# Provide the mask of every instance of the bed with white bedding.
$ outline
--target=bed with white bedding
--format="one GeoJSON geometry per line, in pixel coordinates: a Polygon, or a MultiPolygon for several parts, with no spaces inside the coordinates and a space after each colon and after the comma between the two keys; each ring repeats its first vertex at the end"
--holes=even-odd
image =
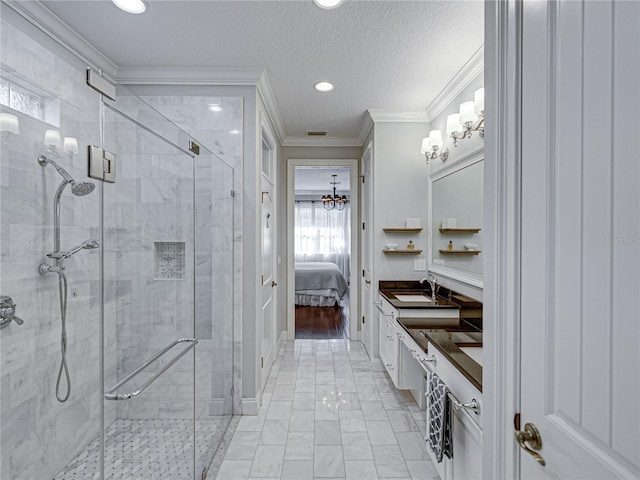
{"type": "Polygon", "coordinates": [[[329,262],[295,262],[295,304],[306,306],[319,306],[321,307],[337,305],[348,290],[348,283],[336,264],[329,262]]]}

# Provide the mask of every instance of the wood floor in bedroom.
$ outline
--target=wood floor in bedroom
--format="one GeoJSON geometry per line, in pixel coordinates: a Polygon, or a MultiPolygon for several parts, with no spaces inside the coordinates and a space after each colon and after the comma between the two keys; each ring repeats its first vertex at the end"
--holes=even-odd
{"type": "Polygon", "coordinates": [[[296,339],[349,339],[349,313],[348,306],[318,307],[301,306],[295,305],[296,339]]]}

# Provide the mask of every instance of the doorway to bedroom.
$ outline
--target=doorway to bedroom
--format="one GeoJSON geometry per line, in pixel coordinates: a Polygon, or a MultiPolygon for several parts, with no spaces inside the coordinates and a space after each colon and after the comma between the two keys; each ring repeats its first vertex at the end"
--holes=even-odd
{"type": "Polygon", "coordinates": [[[357,204],[357,162],[348,160],[336,161],[296,161],[290,168],[289,223],[289,263],[290,267],[289,284],[289,326],[290,338],[301,339],[357,339],[357,324],[354,320],[355,306],[354,295],[357,284],[353,278],[357,269],[357,232],[356,225],[358,213],[357,204]]]}

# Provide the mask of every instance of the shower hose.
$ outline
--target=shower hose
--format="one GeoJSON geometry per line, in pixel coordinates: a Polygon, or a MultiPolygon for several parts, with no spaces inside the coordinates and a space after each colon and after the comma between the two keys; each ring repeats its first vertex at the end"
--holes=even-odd
{"type": "Polygon", "coordinates": [[[67,345],[66,320],[67,300],[67,279],[65,273],[59,270],[59,292],[61,316],[61,353],[62,357],[60,367],[57,378],[56,387],[56,397],[59,402],[66,402],[70,396],[71,388],[71,381],[68,367],[66,359],[67,345]],[[60,394],[61,387],[60,385],[63,371],[65,375],[67,388],[64,396],[60,394]]]}

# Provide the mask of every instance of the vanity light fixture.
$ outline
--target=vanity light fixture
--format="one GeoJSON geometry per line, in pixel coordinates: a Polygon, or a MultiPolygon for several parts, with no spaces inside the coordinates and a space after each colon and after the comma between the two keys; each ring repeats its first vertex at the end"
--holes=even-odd
{"type": "Polygon", "coordinates": [[[323,195],[321,199],[323,206],[326,210],[335,210],[339,211],[343,210],[348,202],[346,195],[340,196],[336,194],[336,185],[340,183],[336,181],[337,174],[332,174],[333,180],[329,183],[333,185],[333,195],[323,195]]]}
{"type": "Polygon", "coordinates": [[[325,9],[333,9],[338,7],[343,1],[344,0],[314,0],[314,3],[319,7],[325,9]]]}
{"type": "Polygon", "coordinates": [[[20,134],[19,121],[17,116],[13,114],[7,113],[0,113],[0,131],[4,134],[20,134]]]}
{"type": "Polygon", "coordinates": [[[62,142],[61,137],[59,131],[52,129],[46,129],[44,136],[44,152],[52,155],[57,154],[58,150],[62,147],[62,142]]]}
{"type": "Polygon", "coordinates": [[[334,89],[334,85],[329,82],[324,81],[320,81],[322,82],[319,82],[314,85],[314,89],[318,91],[323,93],[332,91],[334,89]]]}
{"type": "Polygon", "coordinates": [[[430,160],[434,160],[439,157],[444,162],[448,157],[448,148],[443,148],[438,154],[438,151],[442,145],[442,136],[440,130],[431,130],[429,136],[423,139],[421,151],[425,156],[425,163],[428,164],[430,160]]]}
{"type": "Polygon", "coordinates": [[[112,0],[115,5],[122,10],[128,13],[135,14],[140,14],[144,13],[147,9],[147,3],[143,0],[112,0]]]}
{"type": "Polygon", "coordinates": [[[64,137],[63,142],[63,151],[69,155],[71,157],[75,154],[77,154],[79,150],[78,146],[78,142],[76,138],[74,137],[64,137]]]}
{"type": "Polygon", "coordinates": [[[472,137],[472,132],[477,131],[482,139],[484,136],[484,87],[476,91],[474,95],[474,101],[463,102],[460,106],[459,113],[455,114],[450,114],[447,118],[446,132],[454,141],[454,146],[457,146],[457,141],[463,139],[472,137]]]}

